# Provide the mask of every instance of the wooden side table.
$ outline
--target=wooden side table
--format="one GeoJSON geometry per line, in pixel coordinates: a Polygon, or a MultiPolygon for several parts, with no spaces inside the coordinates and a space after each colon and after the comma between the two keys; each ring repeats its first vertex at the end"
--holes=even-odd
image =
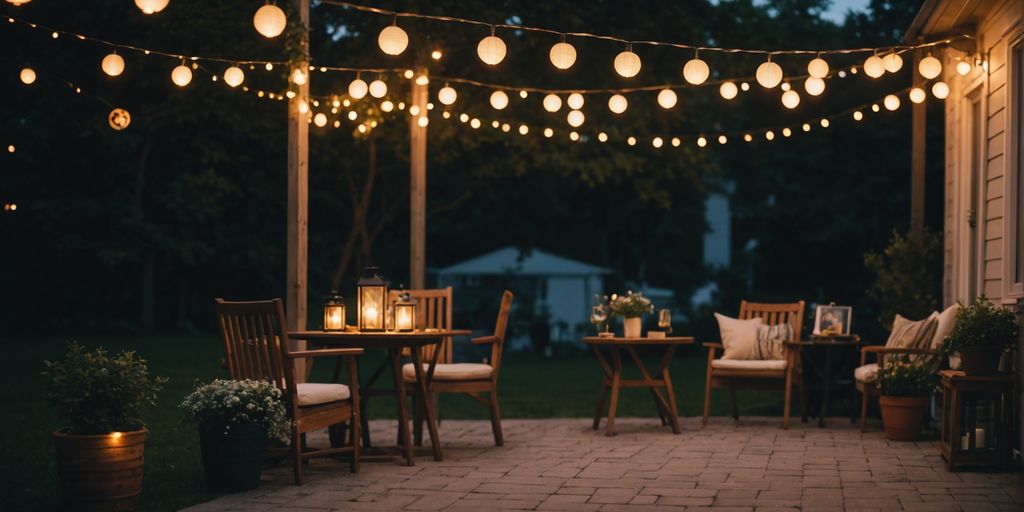
{"type": "MultiPolygon", "coordinates": [[[[818,411],[818,428],[824,428],[830,402],[829,394],[835,380],[832,374],[833,358],[833,352],[837,350],[847,352],[847,357],[842,360],[844,364],[837,376],[852,374],[853,369],[850,363],[855,360],[855,355],[861,344],[861,338],[857,335],[812,335],[810,340],[788,343],[800,345],[802,355],[807,356],[802,359],[821,381],[821,394],[818,411]],[[812,352],[822,352],[820,363],[814,358],[812,352]]],[[[856,393],[852,389],[850,393],[856,393]]]]}
{"type": "Polygon", "coordinates": [[[941,434],[941,449],[949,471],[955,471],[958,465],[981,465],[1004,467],[1010,464],[1013,441],[1013,391],[1014,375],[1004,373],[988,376],[968,376],[962,371],[944,370],[939,372],[943,388],[943,416],[941,434]]]}

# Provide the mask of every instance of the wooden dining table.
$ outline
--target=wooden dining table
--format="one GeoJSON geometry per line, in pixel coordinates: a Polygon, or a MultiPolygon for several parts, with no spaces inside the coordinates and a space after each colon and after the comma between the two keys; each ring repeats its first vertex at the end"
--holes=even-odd
{"type": "Polygon", "coordinates": [[[402,356],[405,349],[409,351],[415,370],[416,377],[414,395],[422,395],[425,417],[431,442],[434,459],[440,462],[443,458],[433,401],[428,398],[435,368],[441,350],[433,350],[426,371],[423,370],[423,348],[432,346],[437,348],[445,338],[468,335],[470,330],[420,330],[409,332],[319,331],[289,331],[288,336],[296,340],[304,340],[318,347],[378,349],[386,350],[387,358],[371,375],[365,383],[360,383],[360,395],[368,399],[361,402],[362,442],[367,449],[366,461],[380,460],[382,456],[392,461],[396,456],[372,449],[367,424],[366,405],[369,397],[377,395],[394,395],[396,399],[398,418],[399,457],[409,466],[413,466],[413,442],[410,430],[407,403],[408,395],[402,369],[402,356]],[[393,389],[374,389],[375,382],[389,366],[393,376],[393,389]]]}

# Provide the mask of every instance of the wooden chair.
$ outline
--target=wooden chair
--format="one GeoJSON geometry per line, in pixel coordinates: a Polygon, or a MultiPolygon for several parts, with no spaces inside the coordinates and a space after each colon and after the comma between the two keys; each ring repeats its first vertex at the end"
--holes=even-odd
{"type": "MultiPolygon", "coordinates": [[[[408,290],[390,290],[389,295],[389,303],[396,301],[401,293],[408,293],[412,299],[417,301],[417,312],[416,325],[417,329],[436,329],[443,330],[452,328],[452,287],[447,287],[442,289],[408,290]]],[[[452,342],[449,336],[438,347],[443,351],[438,357],[438,363],[451,363],[453,355],[452,342]]],[[[433,355],[434,347],[429,347],[423,352],[423,357],[429,360],[433,355]]],[[[402,355],[408,355],[407,351],[402,355]]]]}
{"type": "Polygon", "coordinates": [[[305,459],[351,452],[351,471],[359,471],[359,401],[358,380],[355,357],[363,353],[363,349],[290,350],[282,300],[243,302],[228,302],[219,298],[214,301],[226,353],[227,368],[232,379],[251,379],[271,382],[281,390],[292,427],[290,452],[293,460],[295,484],[303,484],[302,469],[305,459]],[[335,384],[296,383],[295,361],[301,358],[334,357],[344,356],[347,361],[349,385],[335,384]],[[352,430],[349,446],[303,451],[305,433],[341,423],[348,423],[352,430]]]}
{"type": "MultiPolygon", "coordinates": [[[[802,374],[800,366],[800,347],[798,343],[785,343],[784,348],[784,359],[779,361],[745,360],[728,360],[727,364],[716,358],[718,351],[724,351],[724,346],[720,343],[702,343],[708,349],[708,353],[703,418],[703,425],[707,424],[710,410],[711,394],[712,388],[728,388],[730,392],[733,419],[739,420],[735,390],[739,388],[763,389],[767,387],[783,387],[785,391],[783,422],[783,428],[788,428],[791,408],[791,397],[794,385],[800,388],[800,402],[803,421],[806,421],[806,416],[802,374]]],[[[805,305],[804,301],[778,304],[749,302],[744,300],[741,304],[739,318],[743,320],[761,317],[766,325],[777,325],[789,323],[794,333],[794,342],[798,342],[801,335],[805,305]]]]}
{"type": "MultiPolygon", "coordinates": [[[[503,446],[503,439],[497,391],[497,385],[506,331],[513,298],[513,294],[506,290],[503,294],[493,335],[475,338],[470,341],[475,345],[491,345],[491,355],[488,363],[453,363],[437,364],[428,379],[431,383],[429,391],[431,395],[438,393],[461,393],[490,408],[492,428],[496,446],[503,446]],[[486,398],[480,394],[488,393],[486,398]]],[[[403,366],[403,375],[410,388],[410,393],[414,400],[414,436],[417,446],[422,444],[423,425],[425,418],[423,400],[427,398],[418,393],[412,385],[415,381],[415,367],[411,363],[403,366]]],[[[428,370],[429,365],[424,364],[424,371],[428,370]]]]}
{"type": "Polygon", "coordinates": [[[890,348],[880,345],[870,345],[861,348],[860,366],[855,370],[854,379],[856,389],[861,393],[860,428],[861,432],[867,432],[867,424],[868,402],[870,398],[876,398],[880,395],[875,379],[878,370],[884,368],[887,356],[895,357],[917,355],[937,358],[940,354],[936,350],[917,348],[890,348]],[[874,355],[878,364],[873,369],[868,361],[868,355],[874,355]]]}

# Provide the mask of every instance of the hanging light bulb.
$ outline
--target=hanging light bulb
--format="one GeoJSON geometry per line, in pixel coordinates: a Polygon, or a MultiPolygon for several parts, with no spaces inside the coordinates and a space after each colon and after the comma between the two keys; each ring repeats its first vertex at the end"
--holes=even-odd
{"type": "Polygon", "coordinates": [[[811,129],[811,125],[808,123],[803,123],[801,127],[804,132],[809,132],[811,129]]]}
{"type": "Polygon", "coordinates": [[[485,64],[492,65],[497,65],[505,58],[507,49],[504,41],[496,36],[494,26],[491,30],[491,35],[484,38],[478,43],[477,52],[479,57],[485,64]]]}
{"type": "Polygon", "coordinates": [[[257,10],[253,19],[253,23],[256,30],[265,37],[270,38],[276,37],[282,33],[286,27],[287,23],[287,19],[283,10],[275,5],[268,3],[257,10]]]}
{"type": "Polygon", "coordinates": [[[829,72],[829,64],[823,59],[819,55],[808,63],[807,70],[808,74],[812,77],[821,79],[826,77],[829,72]]]}
{"type": "Polygon", "coordinates": [[[609,110],[616,114],[621,114],[626,110],[628,106],[628,102],[625,96],[619,94],[615,94],[609,98],[608,105],[609,110]]]}
{"type": "Polygon", "coordinates": [[[296,68],[293,72],[291,76],[292,82],[299,86],[304,85],[307,81],[307,76],[305,72],[300,68],[296,68]]]}
{"type": "Polygon", "coordinates": [[[570,44],[565,42],[565,36],[562,34],[562,40],[552,46],[549,52],[549,58],[551,62],[556,68],[564,70],[569,69],[575,62],[577,57],[577,53],[574,47],[570,44]]]}
{"type": "Polygon", "coordinates": [[[641,68],[641,61],[639,57],[636,53],[632,52],[631,45],[627,44],[627,48],[615,57],[613,64],[615,70],[621,77],[630,78],[636,76],[639,72],[641,68]]]}
{"type": "Polygon", "coordinates": [[[381,110],[384,112],[390,112],[394,110],[394,104],[391,100],[386,100],[381,103],[381,110]]]}
{"type": "Polygon", "coordinates": [[[893,94],[889,94],[884,97],[883,104],[886,109],[890,111],[894,111],[898,109],[901,103],[899,97],[893,94]]]}
{"type": "Polygon", "coordinates": [[[385,82],[379,79],[377,79],[369,83],[368,91],[371,96],[375,98],[380,98],[384,97],[387,93],[387,86],[385,82]]]}
{"type": "Polygon", "coordinates": [[[172,70],[171,77],[173,83],[178,86],[181,87],[187,86],[192,80],[192,70],[182,62],[183,63],[172,70]]]}
{"type": "Polygon", "coordinates": [[[971,63],[966,60],[961,60],[956,64],[956,68],[957,73],[961,76],[966,76],[971,71],[973,67],[971,63]]]}
{"type": "Polygon", "coordinates": [[[607,142],[608,138],[607,134],[604,132],[600,132],[598,135],[598,140],[601,142],[607,142]]]}
{"type": "Polygon", "coordinates": [[[111,53],[104,57],[101,62],[101,67],[104,72],[111,77],[115,77],[121,74],[126,66],[123,58],[115,53],[111,53]]]}
{"type": "Polygon", "coordinates": [[[459,117],[460,122],[465,123],[469,120],[469,118],[468,114],[464,113],[461,113],[459,117]]]}
{"type": "Polygon", "coordinates": [[[738,89],[735,83],[730,81],[728,81],[721,84],[720,89],[720,94],[724,99],[729,100],[735,98],[738,94],[738,89]]]}
{"type": "Polygon", "coordinates": [[[431,58],[436,61],[441,59],[443,57],[443,53],[439,50],[433,50],[431,54],[431,58]]]}
{"type": "Polygon", "coordinates": [[[226,84],[233,88],[241,84],[244,80],[244,73],[238,66],[231,66],[225,70],[223,77],[226,84]]]}
{"type": "Polygon", "coordinates": [[[361,99],[367,95],[368,91],[368,86],[366,82],[357,76],[348,86],[348,93],[350,97],[357,100],[361,99]]]}
{"type": "Polygon", "coordinates": [[[710,74],[710,70],[708,64],[699,58],[699,55],[695,49],[695,57],[687,62],[684,66],[683,71],[683,76],[686,81],[693,85],[700,85],[706,81],[710,74]]]}
{"type": "Polygon", "coordinates": [[[800,102],[800,98],[798,93],[794,90],[790,90],[783,93],[781,100],[784,106],[789,109],[793,109],[797,107],[800,102]]]}
{"type": "Polygon", "coordinates": [[[918,68],[919,73],[925,78],[930,80],[940,75],[942,71],[942,64],[940,60],[930,54],[919,61],[918,68]]]}
{"type": "Polygon", "coordinates": [[[790,83],[788,82],[783,82],[780,87],[783,92],[789,91],[792,87],[790,83]]]}
{"type": "Polygon", "coordinates": [[[544,97],[542,103],[544,109],[549,112],[557,112],[561,108],[562,104],[562,100],[558,95],[554,94],[549,94],[544,97]]]}
{"type": "Polygon", "coordinates": [[[765,136],[766,140],[770,141],[774,140],[775,136],[775,135],[774,131],[768,130],[765,134],[765,136]]]}
{"type": "Polygon", "coordinates": [[[671,143],[673,147],[678,147],[681,145],[681,141],[678,137],[674,137],[671,139],[671,143]]]}
{"type": "Polygon", "coordinates": [[[652,146],[655,148],[661,148],[663,145],[664,140],[660,137],[655,137],[652,141],[652,146]]]}
{"type": "Polygon", "coordinates": [[[438,91],[438,99],[442,104],[447,105],[451,105],[456,101],[457,97],[457,93],[455,89],[446,84],[443,88],[438,91]]]}
{"type": "Polygon", "coordinates": [[[820,124],[823,128],[827,128],[830,126],[830,122],[827,118],[823,118],[822,120],[821,118],[820,124]]]}
{"type": "Polygon", "coordinates": [[[670,109],[674,107],[677,102],[677,96],[675,92],[671,89],[666,89],[661,90],[658,94],[657,101],[660,106],[665,109],[670,109]]]}
{"type": "Polygon", "coordinates": [[[20,80],[26,85],[30,85],[34,83],[37,77],[36,72],[31,68],[26,67],[21,70],[19,76],[20,80]]]}
{"type": "Polygon", "coordinates": [[[776,63],[771,61],[771,56],[770,53],[767,61],[759,65],[756,71],[756,80],[762,87],[769,88],[774,88],[782,81],[783,75],[783,69],[776,63]]]}
{"type": "Polygon", "coordinates": [[[792,131],[790,128],[786,127],[782,129],[782,132],[783,136],[788,138],[789,137],[792,135],[792,131]]]}
{"type": "Polygon", "coordinates": [[[634,146],[636,143],[636,138],[633,136],[631,136],[627,138],[627,144],[630,146],[634,146]]]}
{"type": "Polygon", "coordinates": [[[318,127],[324,127],[327,123],[327,116],[323,113],[317,113],[313,119],[314,124],[318,127]]]}
{"type": "Polygon", "coordinates": [[[383,52],[388,55],[399,55],[405,51],[409,42],[409,38],[407,33],[402,28],[397,26],[397,17],[392,25],[388,26],[381,30],[378,36],[378,45],[383,52]]]}
{"type": "Polygon", "coordinates": [[[749,83],[747,82],[742,82],[740,85],[740,89],[745,92],[748,91],[749,91],[750,87],[749,83]]]}
{"type": "Polygon", "coordinates": [[[880,78],[885,72],[885,65],[881,58],[876,55],[872,55],[865,60],[863,67],[865,74],[872,78],[880,78]]]}
{"type": "Polygon", "coordinates": [[[863,114],[862,112],[858,110],[853,113],[853,119],[856,121],[861,121],[863,118],[863,114]]]}
{"type": "Polygon", "coordinates": [[[913,87],[909,92],[909,98],[913,103],[918,104],[923,102],[926,98],[926,93],[922,88],[918,87],[913,87]]]}
{"type": "Polygon", "coordinates": [[[876,103],[871,105],[871,110],[876,113],[879,112],[880,112],[880,106],[876,103]]]}
{"type": "Polygon", "coordinates": [[[753,138],[751,134],[747,133],[749,134],[744,134],[743,138],[745,142],[752,142],[753,138]]]}
{"type": "Polygon", "coordinates": [[[550,138],[552,137],[554,133],[553,129],[549,128],[545,128],[543,133],[545,138],[550,138]]]}
{"type": "MultiPolygon", "coordinates": [[[[145,14],[153,14],[162,11],[168,4],[170,0],[135,0],[136,6],[145,14]]],[[[17,5],[24,3],[26,3],[30,0],[26,0],[22,1],[17,1],[11,2],[17,5]]]]}
{"type": "Polygon", "coordinates": [[[698,137],[698,138],[696,142],[698,146],[704,148],[707,144],[707,139],[703,136],[698,137]]]}
{"type": "Polygon", "coordinates": [[[570,126],[574,127],[578,127],[582,125],[585,121],[585,117],[581,110],[571,110],[567,116],[567,121],[570,126]]]}
{"type": "MultiPolygon", "coordinates": [[[[417,119],[417,125],[422,128],[423,128],[427,127],[429,123],[429,119],[425,116],[422,116],[417,119]]],[[[509,130],[504,130],[507,131],[509,130]]]]}
{"type": "Polygon", "coordinates": [[[584,104],[584,96],[579,93],[571,93],[567,99],[567,103],[570,108],[578,110],[581,109],[584,104]]]}
{"type": "Polygon", "coordinates": [[[492,107],[498,110],[502,110],[507,106],[509,102],[509,98],[505,92],[500,90],[495,90],[490,96],[490,103],[492,107]]]}
{"type": "Polygon", "coordinates": [[[892,52],[883,57],[883,63],[886,70],[891,73],[895,73],[902,69],[903,64],[903,60],[901,56],[896,52],[892,52]]]}
{"type": "Polygon", "coordinates": [[[724,135],[720,135],[717,140],[718,140],[719,144],[723,145],[727,143],[728,139],[726,135],[722,134],[724,135]]]}
{"type": "Polygon", "coordinates": [[[932,92],[935,97],[939,99],[946,99],[950,92],[949,86],[944,82],[938,81],[933,84],[932,88],[932,92]]]}
{"type": "Polygon", "coordinates": [[[809,77],[805,80],[804,85],[805,91],[812,96],[817,96],[823,93],[826,85],[824,80],[820,78],[813,77],[809,77]]]}

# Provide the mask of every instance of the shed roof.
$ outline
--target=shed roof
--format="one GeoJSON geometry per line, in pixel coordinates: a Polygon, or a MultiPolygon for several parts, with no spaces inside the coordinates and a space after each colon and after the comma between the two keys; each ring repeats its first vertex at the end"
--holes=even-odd
{"type": "Polygon", "coordinates": [[[602,267],[596,266],[562,257],[537,249],[525,251],[510,246],[437,270],[438,275],[498,275],[502,274],[579,276],[599,274],[611,274],[610,270],[602,267]]]}

